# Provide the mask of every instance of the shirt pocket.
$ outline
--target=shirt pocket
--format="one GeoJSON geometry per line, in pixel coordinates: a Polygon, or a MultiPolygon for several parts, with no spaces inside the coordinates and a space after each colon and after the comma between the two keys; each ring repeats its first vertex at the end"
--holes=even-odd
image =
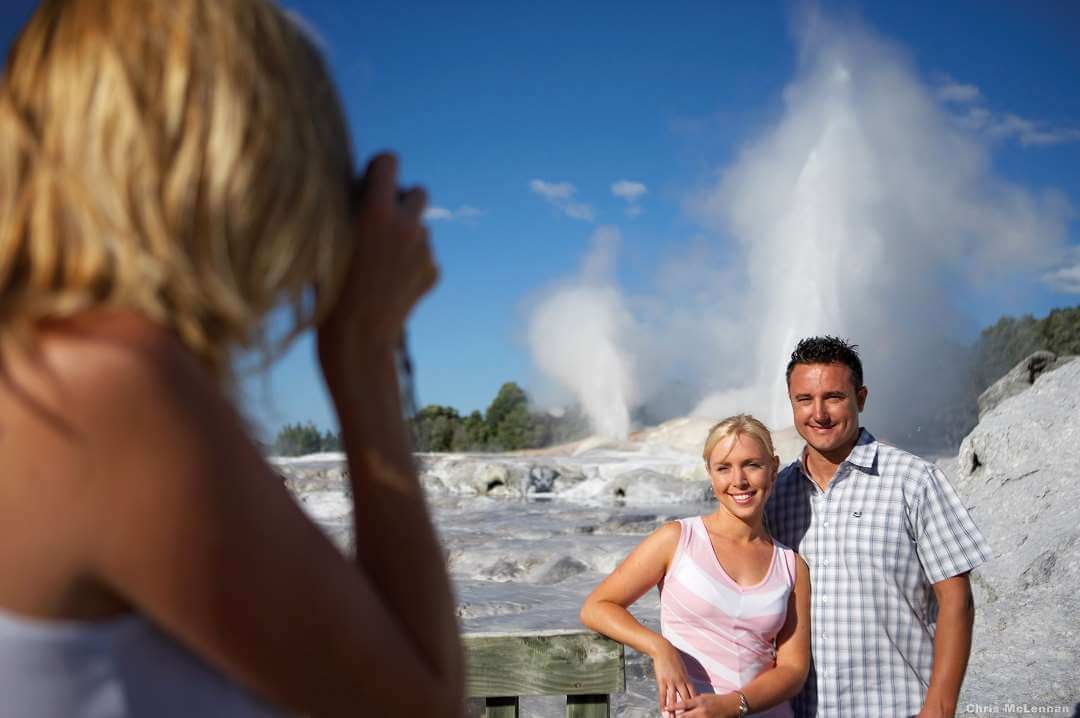
{"type": "Polygon", "coordinates": [[[895,573],[899,567],[906,566],[915,556],[915,543],[908,531],[902,501],[873,501],[853,505],[839,517],[838,524],[841,552],[848,571],[865,577],[867,571],[885,573],[895,573]]]}

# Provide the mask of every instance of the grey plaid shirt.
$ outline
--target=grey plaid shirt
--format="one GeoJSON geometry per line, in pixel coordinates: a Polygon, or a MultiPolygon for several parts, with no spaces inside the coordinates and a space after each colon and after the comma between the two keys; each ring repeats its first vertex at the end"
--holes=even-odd
{"type": "Polygon", "coordinates": [[[792,701],[796,718],[891,718],[918,714],[925,696],[932,668],[933,642],[938,606],[931,584],[968,571],[990,559],[989,547],[946,477],[936,466],[909,453],[882,444],[863,428],[856,445],[823,492],[808,476],[801,459],[782,469],[766,507],[768,527],[777,540],[796,549],[809,565],[811,580],[811,619],[813,666],[803,692],[792,701]]]}

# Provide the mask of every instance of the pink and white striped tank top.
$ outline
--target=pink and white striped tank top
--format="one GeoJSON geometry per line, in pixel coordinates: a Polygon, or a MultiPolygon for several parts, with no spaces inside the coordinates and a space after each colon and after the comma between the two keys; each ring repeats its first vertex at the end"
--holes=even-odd
{"type": "MultiPolygon", "coordinates": [[[[661,583],[661,633],[680,651],[690,679],[699,693],[726,693],[744,686],[763,671],[776,664],[773,640],[784,624],[795,575],[795,553],[774,540],[773,558],[765,578],[755,586],[741,587],[724,570],[717,558],[702,517],[680,519],[681,536],[667,573],[661,583]]],[[[767,711],[753,714],[773,718],[791,718],[791,706],[786,702],[767,711]]]]}

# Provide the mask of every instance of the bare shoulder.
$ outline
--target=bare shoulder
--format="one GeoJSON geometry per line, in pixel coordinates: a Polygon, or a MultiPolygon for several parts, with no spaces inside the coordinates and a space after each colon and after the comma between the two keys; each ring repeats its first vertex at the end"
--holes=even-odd
{"type": "Polygon", "coordinates": [[[208,373],[201,370],[193,356],[166,330],[137,315],[116,313],[107,315],[89,315],[40,327],[30,348],[6,351],[0,369],[0,403],[5,441],[0,442],[0,453],[16,452],[24,455],[30,446],[40,450],[35,457],[42,467],[68,457],[84,467],[98,448],[106,448],[120,436],[132,447],[138,443],[130,441],[151,414],[167,415],[193,401],[214,404],[214,394],[220,394],[208,373]]]}
{"type": "Polygon", "coordinates": [[[217,380],[172,333],[150,320],[130,312],[90,315],[43,328],[33,364],[22,371],[32,411],[43,429],[52,430],[84,454],[83,460],[106,457],[117,469],[127,460],[166,458],[169,451],[191,451],[198,443],[223,445],[224,438],[233,444],[249,444],[246,427],[217,380]]]}
{"type": "Polygon", "coordinates": [[[127,416],[131,405],[124,400],[153,405],[151,399],[167,399],[174,396],[189,396],[194,391],[199,396],[211,395],[215,387],[213,379],[173,334],[151,321],[129,312],[105,315],[95,315],[48,326],[41,331],[38,353],[39,362],[34,373],[34,384],[41,389],[42,399],[62,402],[63,411],[76,419],[82,416],[114,412],[127,416]]]}
{"type": "Polygon", "coordinates": [[[42,328],[34,354],[14,362],[1,400],[4,409],[15,408],[6,427],[17,440],[0,443],[0,454],[21,453],[28,458],[20,464],[26,477],[48,475],[50,486],[56,488],[57,507],[78,521],[90,538],[85,550],[96,548],[119,527],[117,512],[122,508],[138,513],[127,526],[138,527],[158,513],[206,509],[208,502],[223,499],[223,482],[233,492],[272,474],[248,435],[246,425],[213,377],[172,333],[142,317],[127,312],[104,315],[89,315],[42,328]],[[102,533],[104,523],[114,527],[102,533]]]}
{"type": "Polygon", "coordinates": [[[0,524],[5,525],[5,543],[0,549],[0,570],[25,577],[0,595],[10,607],[44,615],[86,616],[115,605],[92,576],[97,555],[131,536],[119,536],[125,529],[156,517],[209,490],[191,491],[200,482],[210,482],[214,472],[174,472],[193,455],[216,453],[191,450],[231,434],[234,447],[224,450],[233,457],[247,450],[252,467],[259,458],[253,447],[247,449],[242,422],[230,416],[231,408],[211,377],[173,336],[150,321],[128,314],[86,316],[41,327],[29,348],[7,350],[0,366],[0,462],[5,468],[0,507],[0,524]],[[155,491],[162,501],[148,501],[149,492],[168,483],[170,491],[155,491]],[[140,521],[127,521],[129,511],[136,513],[140,521]],[[206,430],[212,423],[223,428],[219,432],[206,430]]]}
{"type": "Polygon", "coordinates": [[[665,568],[674,555],[680,539],[682,530],[681,524],[677,521],[669,521],[657,528],[642,541],[635,553],[642,554],[651,559],[660,561],[665,568]]]}
{"type": "Polygon", "coordinates": [[[682,533],[682,524],[678,521],[668,521],[653,531],[651,536],[657,543],[674,547],[678,542],[682,533]]]}

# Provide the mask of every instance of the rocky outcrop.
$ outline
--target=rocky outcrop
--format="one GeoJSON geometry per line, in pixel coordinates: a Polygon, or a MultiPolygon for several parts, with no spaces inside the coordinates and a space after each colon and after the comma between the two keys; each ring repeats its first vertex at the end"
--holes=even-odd
{"type": "Polygon", "coordinates": [[[1080,662],[1080,464],[1080,361],[1062,361],[1040,354],[1025,360],[995,387],[996,403],[985,411],[977,427],[964,440],[954,465],[950,467],[954,483],[992,547],[993,559],[971,574],[976,603],[976,622],[973,651],[960,705],[1020,703],[1072,706],[1080,697],[1077,679],[1080,662]]]}
{"type": "Polygon", "coordinates": [[[1072,356],[1059,356],[1053,352],[1045,350],[1035,352],[1020,362],[1003,377],[991,385],[977,399],[979,419],[1007,398],[1020,394],[1032,386],[1038,377],[1044,373],[1055,369],[1076,358],[1072,356]]]}

